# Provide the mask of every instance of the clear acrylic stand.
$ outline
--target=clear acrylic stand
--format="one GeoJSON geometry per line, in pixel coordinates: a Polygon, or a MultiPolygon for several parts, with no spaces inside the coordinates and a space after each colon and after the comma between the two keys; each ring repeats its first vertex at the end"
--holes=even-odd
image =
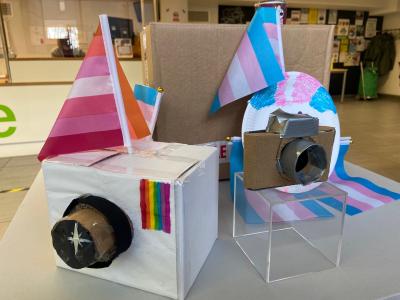
{"type": "Polygon", "coordinates": [[[243,172],[237,172],[235,176],[233,220],[233,237],[235,241],[257,271],[267,283],[298,276],[312,272],[317,272],[338,266],[340,262],[347,196],[347,193],[326,182],[320,184],[310,191],[299,194],[291,194],[282,192],[274,188],[253,191],[244,189],[243,172]]]}

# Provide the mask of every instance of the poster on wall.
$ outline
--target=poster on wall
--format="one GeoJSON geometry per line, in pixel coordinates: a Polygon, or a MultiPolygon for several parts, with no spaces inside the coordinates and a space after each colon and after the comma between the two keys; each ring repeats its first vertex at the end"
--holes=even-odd
{"type": "Polygon", "coordinates": [[[372,38],[372,37],[376,36],[377,20],[376,18],[368,18],[365,29],[365,37],[368,38],[372,38]]]}
{"type": "Polygon", "coordinates": [[[349,52],[344,59],[343,64],[343,66],[347,67],[352,66],[352,56],[349,52]]]}
{"type": "Polygon", "coordinates": [[[349,43],[348,50],[349,53],[353,53],[357,52],[357,40],[355,39],[349,39],[349,43]]]}
{"type": "Polygon", "coordinates": [[[351,25],[350,24],[349,29],[348,35],[349,39],[353,39],[356,38],[357,34],[356,36],[356,25],[351,25]]]}
{"type": "Polygon", "coordinates": [[[300,24],[308,24],[309,9],[307,8],[302,8],[301,11],[300,24]]]}
{"type": "Polygon", "coordinates": [[[349,43],[349,39],[345,38],[342,38],[340,44],[340,52],[348,52],[349,43]]]}
{"type": "Polygon", "coordinates": [[[340,45],[340,40],[336,39],[333,41],[332,56],[332,63],[337,63],[339,61],[340,45]]]}
{"type": "Polygon", "coordinates": [[[322,25],[326,23],[326,9],[319,9],[318,12],[318,24],[322,24],[322,25]]]}
{"type": "Polygon", "coordinates": [[[333,53],[332,56],[332,63],[338,63],[339,61],[339,53],[333,53]]]}
{"type": "Polygon", "coordinates": [[[341,41],[337,39],[336,38],[333,42],[333,46],[332,51],[333,54],[336,53],[338,54],[340,51],[340,47],[341,41]]]}
{"type": "Polygon", "coordinates": [[[308,22],[310,24],[317,24],[318,18],[318,9],[312,8],[309,9],[308,22]]]}
{"type": "Polygon", "coordinates": [[[365,46],[365,41],[364,37],[356,37],[356,51],[361,52],[365,50],[366,49],[365,46]]]}
{"type": "Polygon", "coordinates": [[[358,66],[360,62],[360,54],[359,52],[356,52],[352,53],[348,53],[347,57],[346,57],[344,62],[344,66],[358,66]]]}
{"type": "Polygon", "coordinates": [[[337,10],[329,10],[328,17],[328,24],[333,25],[335,25],[337,22],[337,10]]]}
{"type": "Polygon", "coordinates": [[[364,12],[362,11],[356,11],[356,25],[362,26],[363,24],[364,26],[364,12]]]}
{"type": "Polygon", "coordinates": [[[348,52],[340,52],[339,57],[339,62],[342,63],[343,63],[347,60],[348,52]]]}
{"type": "Polygon", "coordinates": [[[291,24],[300,24],[301,12],[300,10],[292,10],[291,13],[291,24]]]}
{"type": "Polygon", "coordinates": [[[356,35],[358,36],[362,36],[363,38],[364,34],[364,26],[361,26],[357,25],[356,28],[356,35]]]}
{"type": "Polygon", "coordinates": [[[349,35],[349,31],[350,21],[349,19],[340,19],[338,20],[338,24],[337,35],[340,36],[347,36],[349,35]]]}
{"type": "Polygon", "coordinates": [[[364,22],[364,12],[362,11],[356,11],[356,14],[355,25],[362,26],[364,22]]]}
{"type": "Polygon", "coordinates": [[[132,40],[128,38],[115,38],[114,41],[115,48],[117,56],[117,57],[122,58],[132,58],[133,56],[133,49],[132,40]]]}

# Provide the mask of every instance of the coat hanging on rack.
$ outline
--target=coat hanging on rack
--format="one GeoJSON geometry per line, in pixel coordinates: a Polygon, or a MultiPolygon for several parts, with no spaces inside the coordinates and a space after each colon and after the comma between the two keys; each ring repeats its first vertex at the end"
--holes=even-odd
{"type": "Polygon", "coordinates": [[[373,62],[378,69],[379,76],[385,75],[391,71],[393,67],[395,60],[396,53],[394,39],[393,35],[388,33],[383,33],[383,34],[375,36],[371,41],[365,53],[364,62],[368,65],[373,62]]]}

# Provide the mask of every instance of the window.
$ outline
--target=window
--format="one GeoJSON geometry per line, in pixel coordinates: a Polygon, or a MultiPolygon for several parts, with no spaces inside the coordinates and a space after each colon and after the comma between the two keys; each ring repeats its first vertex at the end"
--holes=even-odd
{"type": "MultiPolygon", "coordinates": [[[[60,46],[60,42],[67,44],[66,48],[70,47],[75,57],[77,53],[82,54],[86,52],[98,25],[98,15],[107,14],[114,20],[129,20],[129,22],[120,23],[116,22],[112,23],[116,26],[112,33],[118,34],[114,38],[125,38],[132,39],[132,43],[139,43],[139,33],[142,29],[140,10],[136,0],[18,0],[0,0],[3,12],[6,34],[11,58],[50,58],[54,56],[54,50],[60,46]]],[[[146,0],[146,5],[153,2],[146,0]]],[[[154,13],[151,9],[149,13],[154,13]]]]}
{"type": "Polygon", "coordinates": [[[78,31],[77,27],[47,27],[46,30],[47,39],[52,40],[67,39],[73,48],[79,48],[79,42],[78,31]]]}

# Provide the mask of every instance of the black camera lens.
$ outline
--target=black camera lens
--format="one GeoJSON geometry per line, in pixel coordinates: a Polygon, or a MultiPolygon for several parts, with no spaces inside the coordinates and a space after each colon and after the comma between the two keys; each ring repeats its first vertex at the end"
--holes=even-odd
{"type": "Polygon", "coordinates": [[[301,184],[306,185],[319,180],[323,175],[326,170],[328,164],[325,150],[322,146],[306,139],[300,138],[302,139],[297,139],[289,143],[282,149],[279,161],[281,174],[292,180],[297,184],[301,184]]]}
{"type": "Polygon", "coordinates": [[[104,198],[87,194],[73,200],[69,205],[63,215],[63,218],[56,222],[51,231],[53,246],[60,258],[69,266],[74,269],[89,268],[103,268],[108,267],[117,256],[128,249],[131,245],[134,233],[132,224],[129,218],[124,211],[112,202],[104,198]]]}

